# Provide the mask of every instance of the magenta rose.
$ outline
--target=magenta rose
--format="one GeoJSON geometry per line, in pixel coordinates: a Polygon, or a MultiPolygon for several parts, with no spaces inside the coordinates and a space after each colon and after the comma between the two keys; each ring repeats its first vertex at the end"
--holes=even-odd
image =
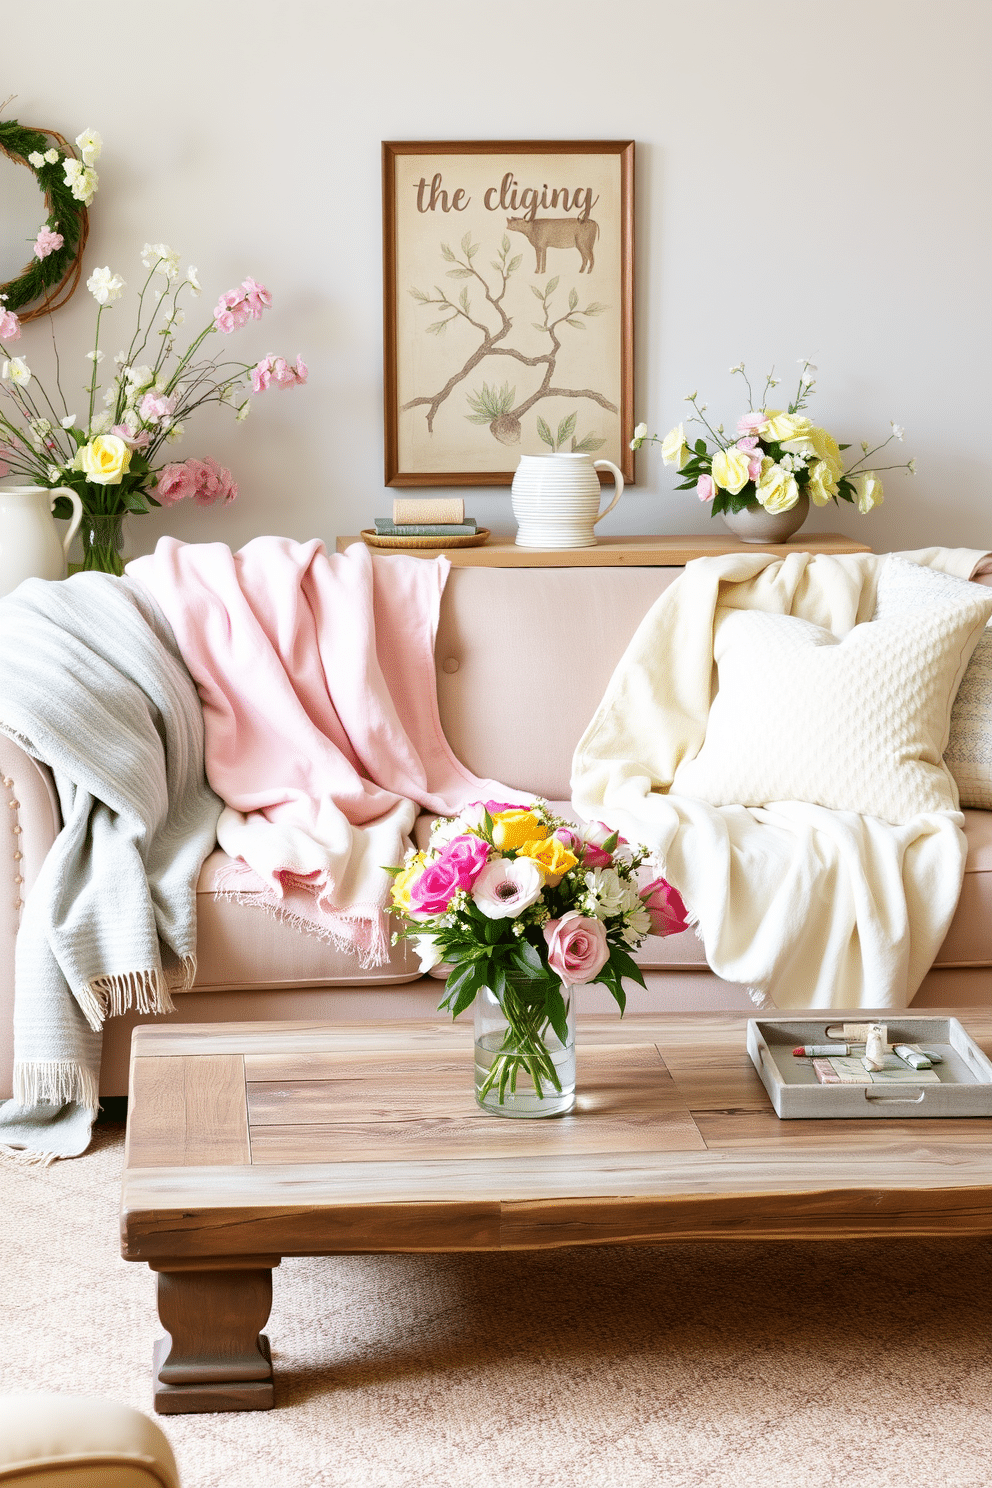
{"type": "Polygon", "coordinates": [[[477,837],[468,835],[452,839],[433,863],[428,866],[409,889],[410,900],[420,910],[428,914],[444,913],[458,890],[470,890],[484,867],[488,856],[488,845],[477,837]]]}
{"type": "Polygon", "coordinates": [[[613,852],[606,851],[603,844],[615,835],[617,835],[616,845],[624,844],[626,840],[615,833],[613,829],[599,821],[587,823],[582,832],[583,844],[582,861],[584,867],[594,868],[609,867],[613,864],[613,852]]]}
{"type": "Polygon", "coordinates": [[[680,932],[689,927],[688,913],[679,892],[663,878],[658,878],[641,890],[641,899],[650,916],[653,935],[663,937],[680,932]]]}
{"type": "Polygon", "coordinates": [[[543,927],[543,933],[548,946],[548,966],[567,986],[587,983],[597,976],[609,960],[609,948],[604,926],[598,919],[581,916],[575,911],[570,911],[557,920],[550,920],[543,927]]]}
{"type": "Polygon", "coordinates": [[[563,843],[565,847],[577,857],[581,857],[585,845],[580,835],[575,830],[565,827],[557,830],[554,834],[555,838],[563,843]]]}

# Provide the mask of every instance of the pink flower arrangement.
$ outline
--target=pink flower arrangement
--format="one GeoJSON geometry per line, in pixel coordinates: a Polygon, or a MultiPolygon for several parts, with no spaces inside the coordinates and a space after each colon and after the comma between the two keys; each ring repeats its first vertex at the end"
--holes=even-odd
{"type": "Polygon", "coordinates": [[[171,506],[190,497],[198,506],[225,505],[237,498],[238,488],[230,472],[210,457],[166,465],[160,470],[154,492],[156,500],[163,506],[171,506]]]}
{"type": "Polygon", "coordinates": [[[252,370],[252,388],[255,393],[261,393],[273,383],[282,388],[302,385],[307,381],[308,369],[301,356],[297,357],[295,368],[291,368],[284,358],[269,355],[261,360],[252,370]]]}

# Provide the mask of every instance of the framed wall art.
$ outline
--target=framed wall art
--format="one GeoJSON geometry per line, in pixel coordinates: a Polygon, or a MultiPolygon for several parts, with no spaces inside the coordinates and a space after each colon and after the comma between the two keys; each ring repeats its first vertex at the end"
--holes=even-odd
{"type": "Polygon", "coordinates": [[[633,480],[633,197],[633,141],[406,142],[383,143],[385,477],[389,486],[509,485],[521,455],[574,450],[614,461],[633,480]]]}

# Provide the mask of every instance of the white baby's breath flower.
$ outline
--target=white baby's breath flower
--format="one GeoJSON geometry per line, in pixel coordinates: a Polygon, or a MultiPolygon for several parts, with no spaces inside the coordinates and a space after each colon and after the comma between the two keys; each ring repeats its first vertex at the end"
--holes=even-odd
{"type": "Polygon", "coordinates": [[[49,420],[43,417],[39,417],[31,420],[29,426],[32,432],[37,436],[41,438],[46,437],[52,433],[52,426],[49,420]]]}
{"type": "Polygon", "coordinates": [[[101,135],[95,129],[89,128],[76,137],[75,143],[80,152],[85,165],[90,167],[94,165],[99,158],[103,143],[101,135]]]}
{"type": "Polygon", "coordinates": [[[30,165],[36,170],[41,168],[45,163],[45,158],[42,153],[35,151],[29,154],[27,158],[30,165]]]}
{"type": "Polygon", "coordinates": [[[50,483],[55,484],[61,481],[63,473],[62,468],[56,465],[48,465],[46,472],[46,477],[50,483]]]}
{"type": "Polygon", "coordinates": [[[7,381],[20,388],[26,388],[30,383],[32,374],[24,358],[14,358],[9,360],[5,360],[0,375],[0,379],[7,381]]]}
{"type": "Polygon", "coordinates": [[[108,265],[94,270],[87,282],[87,287],[99,304],[104,305],[114,303],[120,296],[125,286],[125,281],[118,275],[112,272],[108,265]]]}
{"type": "Polygon", "coordinates": [[[892,433],[893,437],[899,441],[904,440],[904,428],[893,421],[889,421],[891,422],[892,433]]]}
{"type": "Polygon", "coordinates": [[[112,415],[106,411],[95,416],[91,423],[89,431],[89,437],[91,438],[99,434],[105,433],[111,428],[113,421],[112,415]]]}
{"type": "Polygon", "coordinates": [[[60,157],[60,153],[58,149],[54,147],[47,149],[44,155],[44,159],[46,163],[51,164],[57,163],[60,157]]]}

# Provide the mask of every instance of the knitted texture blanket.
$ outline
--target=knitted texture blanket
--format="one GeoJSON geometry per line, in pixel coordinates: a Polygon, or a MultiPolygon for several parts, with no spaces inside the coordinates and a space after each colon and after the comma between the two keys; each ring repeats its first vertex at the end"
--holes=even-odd
{"type": "Polygon", "coordinates": [[[207,779],[226,805],[218,825],[218,841],[233,861],[217,886],[246,903],[264,907],[355,952],[366,967],[384,962],[387,948],[384,908],[391,880],[385,869],[402,861],[418,808],[453,815],[473,800],[529,800],[472,774],[453,756],[438,719],[434,650],[441,595],[450,566],[444,558],[430,561],[403,555],[374,558],[362,542],[329,556],[322,543],[263,536],[235,553],[222,544],[189,545],[163,537],[152,554],[129,563],[127,572],[161,604],[203,702],[207,779]]]}
{"type": "MultiPolygon", "coordinates": [[[[806,798],[758,797],[764,804],[714,804],[683,790],[708,736],[715,677],[715,646],[721,627],[742,610],[796,618],[841,639],[873,617],[883,558],[870,555],[828,557],[797,553],[782,559],[758,552],[695,561],[657,601],[636,632],[573,758],[573,803],[578,811],[653,847],[689,909],[714,972],[749,988],[756,1003],[784,1008],[905,1006],[911,1000],[945,936],[960,893],[966,846],[959,810],[924,810],[896,824],[860,809],[833,809],[806,798]]],[[[970,550],[931,550],[901,556],[967,580],[984,555],[970,550]]],[[[971,645],[988,615],[984,590],[960,584],[975,593],[971,645]]],[[[812,757],[825,745],[813,727],[800,747],[812,757]]]]}
{"type": "Polygon", "coordinates": [[[170,990],[190,987],[195,974],[195,889],[202,862],[213,848],[220,804],[205,782],[200,702],[162,613],[146,593],[129,579],[85,572],[63,582],[27,581],[0,602],[0,729],[53,771],[64,823],[25,902],[15,953],[14,1099],[0,1106],[0,1145],[22,1160],[44,1161],[85,1151],[98,1102],[101,1031],[105,1017],[127,1011],[170,1012],[170,990]]]}

